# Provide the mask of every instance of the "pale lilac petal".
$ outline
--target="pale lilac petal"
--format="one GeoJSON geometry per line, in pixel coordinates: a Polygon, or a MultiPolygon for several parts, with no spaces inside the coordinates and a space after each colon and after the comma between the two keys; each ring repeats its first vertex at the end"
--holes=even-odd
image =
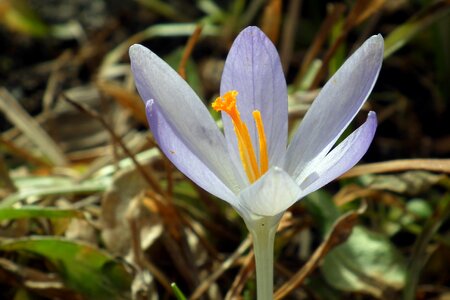
{"type": "Polygon", "coordinates": [[[377,127],[377,121],[375,112],[371,111],[368,115],[366,122],[357,129],[329,153],[320,161],[310,167],[306,170],[304,178],[297,178],[296,181],[302,189],[299,198],[301,198],[310,193],[322,187],[349,170],[363,157],[372,141],[377,127]]]}
{"type": "Polygon", "coordinates": [[[162,149],[178,168],[198,184],[207,187],[209,179],[205,170],[209,170],[208,176],[212,173],[232,191],[237,192],[245,183],[237,174],[236,170],[233,166],[227,148],[225,138],[218,128],[205,106],[191,88],[175,71],[156,55],[148,49],[140,45],[133,45],[130,49],[131,65],[137,88],[141,97],[147,104],[150,100],[150,113],[149,118],[151,129],[157,132],[156,137],[162,149]],[[205,166],[202,170],[191,170],[192,164],[188,159],[171,159],[171,151],[181,157],[188,157],[193,159],[198,166],[200,162],[205,166]],[[152,111],[155,112],[155,120],[152,119],[152,111]],[[174,145],[178,148],[168,148],[174,145]]]}
{"type": "Polygon", "coordinates": [[[298,177],[309,164],[313,165],[325,156],[354,117],[368,97],[377,79],[383,58],[384,41],[380,34],[370,38],[352,55],[325,85],[309,110],[289,145],[286,156],[285,169],[294,177],[298,177]]]}
{"type": "Polygon", "coordinates": [[[239,195],[240,205],[245,209],[256,215],[265,216],[274,216],[284,211],[297,201],[297,197],[300,193],[300,189],[298,186],[287,173],[278,167],[273,167],[263,176],[253,184],[242,191],[239,195]]]}
{"type": "MultiPolygon", "coordinates": [[[[235,40],[227,57],[221,83],[221,95],[230,90],[238,90],[237,105],[242,118],[249,128],[253,144],[257,152],[259,150],[256,130],[252,114],[253,110],[260,110],[264,124],[268,147],[270,165],[276,165],[285,154],[287,142],[287,124],[288,120],[287,97],[287,87],[279,57],[276,48],[264,33],[256,27],[248,27],[241,32],[235,40]]],[[[230,119],[226,114],[222,114],[226,137],[234,152],[238,155],[235,133],[230,119]]]]}
{"type": "Polygon", "coordinates": [[[231,189],[225,185],[223,181],[206,165],[202,159],[192,152],[192,151],[179,136],[180,136],[161,112],[157,103],[151,100],[146,103],[146,110],[151,130],[161,149],[167,157],[178,169],[199,186],[208,192],[228,202],[233,205],[237,205],[237,198],[231,189]]]}

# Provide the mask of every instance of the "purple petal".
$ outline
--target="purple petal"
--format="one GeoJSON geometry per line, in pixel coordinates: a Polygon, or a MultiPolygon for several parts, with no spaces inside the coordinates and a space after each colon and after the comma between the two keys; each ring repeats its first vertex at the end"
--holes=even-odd
{"type": "Polygon", "coordinates": [[[200,187],[219,198],[228,202],[233,205],[237,205],[237,198],[230,188],[227,187],[224,183],[196,154],[194,154],[187,144],[181,139],[172,125],[164,116],[156,103],[152,101],[148,101],[146,105],[146,110],[151,130],[155,139],[158,143],[160,148],[173,164],[184,174],[200,187]]]}
{"type": "Polygon", "coordinates": [[[147,114],[151,129],[162,150],[174,164],[178,168],[196,183],[212,193],[217,195],[225,200],[229,199],[229,193],[219,183],[220,182],[230,190],[236,193],[240,190],[243,181],[239,181],[227,150],[225,138],[218,128],[204,105],[195,93],[183,79],[169,66],[157,56],[145,47],[138,45],[133,45],[130,50],[131,65],[137,88],[142,98],[147,103],[147,114]],[[218,184],[218,188],[213,187],[218,184]]]}
{"type": "Polygon", "coordinates": [[[302,121],[287,150],[285,169],[294,177],[298,177],[309,164],[314,165],[315,161],[320,161],[328,152],[359,110],[372,90],[379,73],[382,64],[384,43],[381,34],[370,38],[352,55],[325,85],[302,121]]]}
{"type": "Polygon", "coordinates": [[[310,193],[322,187],[349,170],[363,157],[372,141],[377,127],[377,121],[375,112],[371,111],[368,115],[366,122],[357,129],[329,153],[318,163],[309,167],[304,174],[307,174],[301,178],[297,178],[296,182],[301,185],[302,191],[299,198],[301,198],[310,193]]]}
{"type": "Polygon", "coordinates": [[[290,176],[280,168],[276,167],[273,167],[263,176],[253,184],[242,191],[239,195],[239,201],[241,206],[241,210],[246,210],[254,214],[262,216],[274,216],[284,211],[297,201],[297,197],[300,193],[300,189],[290,176]]]}
{"type": "MultiPolygon", "coordinates": [[[[221,83],[221,95],[230,90],[238,90],[237,105],[243,120],[247,125],[251,135],[254,149],[259,150],[257,134],[252,113],[255,109],[261,111],[267,141],[270,165],[276,165],[285,154],[287,141],[287,126],[288,116],[286,83],[277,51],[273,44],[263,32],[256,27],[248,27],[241,32],[234,42],[227,57],[221,83]]],[[[225,135],[234,152],[239,157],[237,143],[232,123],[228,115],[222,113],[225,135]]]]}

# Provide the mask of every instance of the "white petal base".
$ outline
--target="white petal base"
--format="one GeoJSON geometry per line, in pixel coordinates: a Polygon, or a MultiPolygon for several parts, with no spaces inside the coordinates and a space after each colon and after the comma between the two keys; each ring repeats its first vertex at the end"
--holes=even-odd
{"type": "Polygon", "coordinates": [[[289,175],[279,167],[273,167],[262,177],[244,190],[239,194],[240,204],[247,210],[254,214],[261,216],[274,216],[283,212],[297,200],[297,195],[299,195],[301,190],[289,175]]]}

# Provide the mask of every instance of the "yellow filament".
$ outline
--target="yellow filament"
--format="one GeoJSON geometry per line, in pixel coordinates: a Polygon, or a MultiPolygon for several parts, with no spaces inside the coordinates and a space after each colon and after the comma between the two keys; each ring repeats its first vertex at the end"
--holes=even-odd
{"type": "Polygon", "coordinates": [[[253,115],[258,134],[260,160],[258,165],[255,152],[247,126],[242,120],[236,105],[236,99],[238,92],[233,90],[226,93],[221,97],[218,97],[212,104],[213,109],[217,111],[222,111],[228,114],[232,120],[235,133],[237,138],[241,161],[247,176],[250,182],[254,182],[268,170],[268,154],[266,140],[263,123],[260,112],[257,110],[253,111],[253,115]]]}
{"type": "Polygon", "coordinates": [[[259,144],[260,162],[259,160],[260,166],[260,173],[263,174],[268,171],[268,153],[264,128],[260,111],[256,110],[252,112],[252,114],[254,118],[256,127],[257,129],[259,144]]]}

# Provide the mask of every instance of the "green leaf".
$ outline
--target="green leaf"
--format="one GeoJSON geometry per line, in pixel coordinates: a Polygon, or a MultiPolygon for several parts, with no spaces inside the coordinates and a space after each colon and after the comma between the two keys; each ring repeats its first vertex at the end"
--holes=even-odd
{"type": "Polygon", "coordinates": [[[0,244],[0,251],[24,251],[42,256],[51,262],[69,287],[80,292],[90,299],[127,299],[130,297],[129,292],[132,278],[123,265],[117,261],[110,255],[93,246],[84,243],[71,241],[63,238],[47,237],[31,237],[6,241],[0,244]]]}
{"type": "Polygon", "coordinates": [[[184,22],[189,21],[189,19],[186,15],[181,13],[173,6],[169,4],[164,1],[158,0],[137,0],[139,3],[148,8],[148,9],[169,19],[180,22],[184,22]]]}
{"type": "Polygon", "coordinates": [[[33,177],[14,178],[14,184],[18,187],[19,191],[5,198],[0,201],[0,208],[10,207],[17,202],[31,196],[47,196],[52,195],[75,194],[87,194],[104,191],[110,182],[110,178],[101,178],[95,179],[81,183],[75,181],[75,180],[63,177],[51,176],[46,177],[32,176],[33,177]]]}
{"type": "MultiPolygon", "coordinates": [[[[345,61],[346,55],[346,47],[345,43],[341,43],[330,60],[328,67],[329,71],[329,76],[331,77],[342,65],[345,61]]],[[[333,27],[331,34],[331,39],[330,44],[332,45],[337,41],[335,40],[339,39],[343,32],[345,23],[343,19],[340,19],[333,27]]]]}
{"type": "Polygon", "coordinates": [[[49,31],[48,26],[41,19],[31,8],[28,3],[28,1],[22,0],[14,0],[12,1],[5,1],[3,4],[2,10],[4,10],[0,12],[0,21],[10,28],[25,34],[36,37],[43,37],[47,35],[49,31]]]}
{"type": "Polygon", "coordinates": [[[314,218],[315,222],[319,225],[322,231],[323,235],[325,235],[333,225],[335,221],[339,218],[340,214],[339,210],[334,203],[330,194],[322,190],[319,190],[309,195],[301,202],[304,203],[309,212],[314,218]]]}
{"type": "Polygon", "coordinates": [[[432,186],[440,184],[446,178],[446,174],[436,174],[424,171],[410,171],[392,175],[367,175],[360,177],[363,184],[373,189],[389,191],[401,194],[411,195],[415,195],[423,193],[429,190],[432,186]]]}
{"type": "Polygon", "coordinates": [[[387,289],[400,289],[404,286],[406,277],[406,265],[401,255],[385,236],[371,231],[361,226],[356,226],[347,242],[333,249],[325,258],[321,270],[327,282],[335,288],[343,291],[360,292],[371,294],[377,297],[383,297],[383,292],[387,289]]]}
{"type": "MultiPolygon", "coordinates": [[[[194,61],[189,57],[186,64],[186,80],[193,90],[199,95],[200,99],[204,99],[204,94],[202,90],[201,80],[199,74],[197,67],[194,61]]],[[[184,53],[184,48],[178,48],[170,53],[170,54],[164,57],[164,59],[174,70],[178,70],[182,57],[184,53]]]]}
{"type": "Polygon", "coordinates": [[[184,300],[188,299],[186,297],[176,284],[177,283],[172,283],[171,286],[176,298],[179,300],[184,300]]]}
{"type": "Polygon", "coordinates": [[[416,198],[409,200],[406,205],[406,208],[408,212],[418,219],[420,219],[425,220],[432,217],[433,213],[433,208],[428,201],[419,198],[416,198]]]}
{"type": "Polygon", "coordinates": [[[402,47],[407,43],[421,31],[426,28],[430,25],[446,16],[450,11],[450,6],[448,1],[436,1],[415,15],[409,20],[398,27],[394,30],[386,37],[385,42],[385,46],[384,57],[387,58],[388,57],[402,47]]]}
{"type": "Polygon", "coordinates": [[[335,289],[329,285],[327,283],[323,277],[319,276],[309,276],[305,281],[304,285],[315,297],[314,299],[338,300],[342,300],[342,295],[343,293],[335,289]]]}
{"type": "Polygon", "coordinates": [[[45,218],[63,218],[82,217],[83,215],[81,211],[70,209],[62,209],[46,207],[32,206],[25,206],[18,208],[0,208],[0,221],[9,219],[32,218],[44,217],[45,218]]]}

